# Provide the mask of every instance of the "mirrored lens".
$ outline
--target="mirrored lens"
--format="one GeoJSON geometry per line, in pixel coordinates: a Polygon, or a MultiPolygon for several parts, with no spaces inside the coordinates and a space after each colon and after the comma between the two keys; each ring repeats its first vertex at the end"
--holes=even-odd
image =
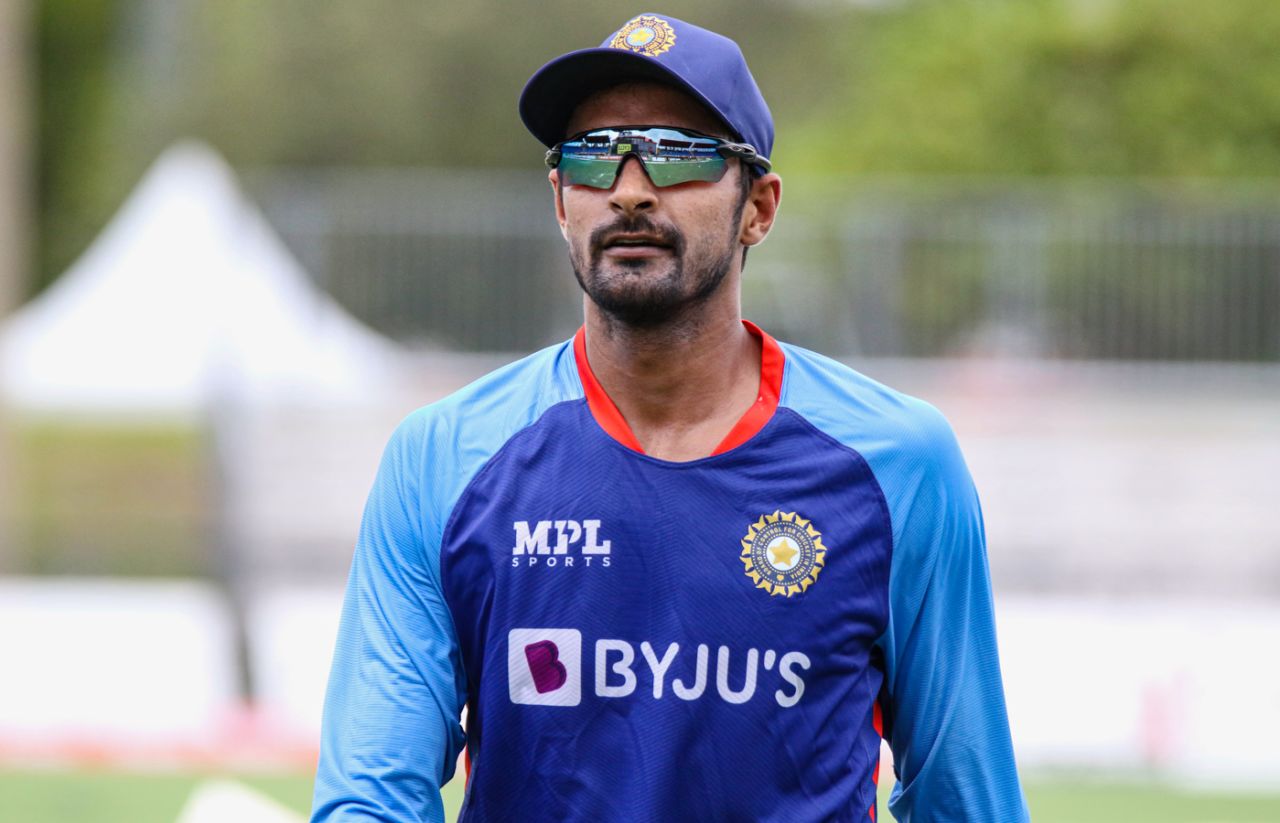
{"type": "Polygon", "coordinates": [[[612,186],[622,161],[630,154],[638,155],[655,186],[661,187],[696,181],[713,182],[722,179],[727,168],[727,160],[718,152],[719,140],[668,128],[643,129],[599,129],[560,144],[561,156],[559,166],[562,182],[569,185],[583,185],[606,189],[612,186]]]}
{"type": "Polygon", "coordinates": [[[652,182],[659,187],[669,186],[687,182],[716,182],[723,178],[727,169],[727,160],[718,156],[713,159],[688,161],[646,162],[646,169],[652,182]]]}
{"type": "Polygon", "coordinates": [[[562,155],[558,166],[561,182],[566,185],[583,185],[595,188],[609,189],[616,178],[621,159],[585,156],[570,153],[562,148],[562,155]]]}

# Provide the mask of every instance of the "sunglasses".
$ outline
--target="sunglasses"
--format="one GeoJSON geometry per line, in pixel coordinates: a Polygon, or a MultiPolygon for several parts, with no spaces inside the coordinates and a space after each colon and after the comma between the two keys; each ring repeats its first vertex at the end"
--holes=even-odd
{"type": "Polygon", "coordinates": [[[771,168],[770,162],[759,155],[753,146],[726,140],[687,129],[661,126],[618,126],[584,131],[557,144],[545,154],[548,168],[557,169],[562,185],[581,185],[599,189],[612,188],[625,158],[635,154],[655,187],[665,187],[691,182],[718,182],[726,174],[729,157],[738,157],[745,163],[765,171],[771,168]]]}

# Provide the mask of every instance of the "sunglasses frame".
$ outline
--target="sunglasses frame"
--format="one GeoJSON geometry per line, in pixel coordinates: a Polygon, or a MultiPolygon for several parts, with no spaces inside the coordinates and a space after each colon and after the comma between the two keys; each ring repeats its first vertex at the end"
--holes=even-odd
{"type": "MultiPolygon", "coordinates": [[[[771,162],[760,155],[752,145],[732,141],[686,128],[664,125],[649,125],[625,125],[601,127],[585,130],[573,135],[558,143],[546,152],[545,163],[549,169],[558,169],[563,155],[562,148],[564,144],[580,140],[593,133],[610,131],[617,132],[640,132],[656,129],[674,131],[683,135],[714,142],[716,151],[722,158],[737,157],[744,163],[767,172],[771,170],[771,162]]],[[[631,149],[620,157],[615,168],[614,182],[627,156],[635,155],[648,175],[649,171],[642,154],[637,149],[631,149]]],[[[671,183],[666,186],[678,185],[680,183],[671,183]]]]}

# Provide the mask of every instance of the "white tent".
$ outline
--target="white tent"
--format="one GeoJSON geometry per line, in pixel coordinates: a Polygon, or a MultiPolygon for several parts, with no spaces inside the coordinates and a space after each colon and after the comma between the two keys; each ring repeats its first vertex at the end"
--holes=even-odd
{"type": "Polygon", "coordinates": [[[210,148],[198,143],[182,143],[168,150],[155,164],[107,228],[65,275],[37,299],[14,314],[0,330],[0,390],[19,408],[54,411],[188,413],[225,400],[254,403],[319,401],[329,403],[371,400],[391,386],[401,354],[395,345],[362,326],[313,285],[255,208],[241,194],[229,168],[210,148]]]}

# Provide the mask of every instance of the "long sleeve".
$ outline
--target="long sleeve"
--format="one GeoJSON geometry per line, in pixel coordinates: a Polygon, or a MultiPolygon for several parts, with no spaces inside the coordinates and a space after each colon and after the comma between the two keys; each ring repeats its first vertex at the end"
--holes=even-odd
{"type": "Polygon", "coordinates": [[[398,429],[387,448],[365,510],[348,584],[325,704],[321,749],[313,806],[312,823],[345,823],[349,821],[444,821],[440,787],[451,778],[464,738],[458,719],[465,700],[466,686],[454,626],[440,586],[438,532],[423,523],[424,446],[420,428],[412,417],[398,429]]]}
{"type": "Polygon", "coordinates": [[[895,519],[895,542],[890,581],[890,625],[881,641],[886,667],[885,733],[894,754],[898,782],[888,805],[899,823],[935,823],[1030,820],[1015,766],[999,665],[982,516],[977,495],[950,427],[937,411],[928,406],[913,426],[918,439],[888,474],[894,479],[886,490],[895,519]]]}

